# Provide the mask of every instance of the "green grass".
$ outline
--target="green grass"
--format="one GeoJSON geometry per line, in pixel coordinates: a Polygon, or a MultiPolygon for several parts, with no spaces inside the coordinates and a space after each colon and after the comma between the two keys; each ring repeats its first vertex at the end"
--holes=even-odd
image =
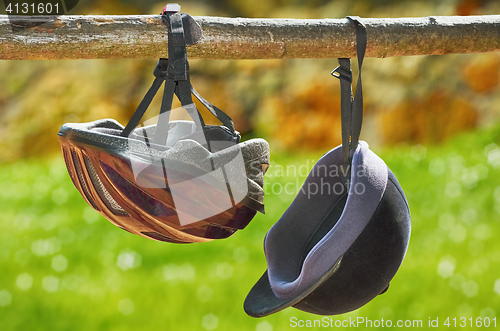
{"type": "MultiPolygon", "coordinates": [[[[302,183],[306,176],[280,176],[279,165],[303,165],[301,175],[305,175],[322,153],[303,155],[272,155],[273,164],[266,179],[266,214],[257,216],[248,227],[228,239],[201,244],[179,245],[156,242],[132,235],[114,226],[88,207],[70,181],[62,159],[25,161],[0,167],[0,330],[205,330],[217,325],[216,330],[291,330],[290,318],[313,319],[322,318],[290,308],[263,319],[252,319],[243,312],[243,301],[249,290],[266,268],[262,245],[265,233],[280,216],[294,198],[293,194],[279,193],[279,186],[273,183],[302,183]]],[[[440,318],[440,325],[448,317],[493,317],[500,314],[500,204],[500,149],[496,160],[493,142],[500,146],[500,132],[499,128],[467,134],[439,147],[399,146],[393,149],[375,150],[395,173],[407,195],[412,215],[412,235],[406,259],[388,291],[357,311],[333,318],[340,320],[359,317],[388,320],[422,319],[426,326],[429,318],[440,318]]]]}

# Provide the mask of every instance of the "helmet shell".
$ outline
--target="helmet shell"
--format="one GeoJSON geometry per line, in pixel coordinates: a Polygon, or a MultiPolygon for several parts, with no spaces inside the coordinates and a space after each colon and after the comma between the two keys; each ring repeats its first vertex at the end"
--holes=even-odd
{"type": "Polygon", "coordinates": [[[405,196],[397,180],[385,163],[369,149],[365,142],[360,142],[352,158],[349,187],[345,187],[341,175],[343,161],[342,150],[340,146],[325,154],[313,168],[298,195],[279,221],[270,229],[265,240],[265,250],[268,269],[249,292],[244,307],[248,315],[255,317],[262,317],[291,306],[310,313],[321,315],[332,315],[345,313],[359,308],[387,290],[389,283],[402,263],[409,243],[410,233],[410,213],[405,196]]]}
{"type": "MultiPolygon", "coordinates": [[[[269,162],[269,146],[264,139],[255,139],[212,153],[193,139],[182,139],[172,148],[158,151],[145,153],[143,140],[118,136],[123,127],[114,120],[101,120],[95,122],[79,124],[64,124],[59,133],[59,139],[68,171],[73,182],[88,204],[117,226],[130,232],[150,239],[178,243],[202,242],[229,237],[239,229],[244,229],[258,211],[263,211],[263,170],[269,162]],[[226,180],[221,180],[219,170],[225,165],[226,180]],[[238,167],[230,166],[238,157],[241,161],[238,167]],[[203,168],[203,164],[210,164],[213,173],[203,168]],[[227,186],[234,183],[229,195],[227,186]],[[183,208],[184,216],[180,217],[180,208],[183,208]]],[[[179,123],[171,122],[171,128],[179,123]]]]}

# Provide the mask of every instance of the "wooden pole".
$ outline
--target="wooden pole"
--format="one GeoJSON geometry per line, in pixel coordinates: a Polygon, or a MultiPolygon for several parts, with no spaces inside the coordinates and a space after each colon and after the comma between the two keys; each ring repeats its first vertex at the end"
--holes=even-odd
{"type": "MultiPolygon", "coordinates": [[[[0,15],[0,59],[37,60],[62,59],[154,58],[167,57],[167,33],[159,15],[133,16],[61,16],[56,18],[11,16],[0,15]],[[40,26],[33,23],[44,21],[48,21],[40,26]]],[[[203,28],[203,40],[188,49],[190,58],[221,59],[262,59],[355,57],[355,27],[346,19],[261,19],[206,17],[193,17],[203,28]]],[[[368,41],[366,57],[385,57],[419,55],[435,55],[459,53],[490,52],[500,51],[500,15],[489,16],[398,18],[371,18],[361,19],[367,28],[368,41]]]]}

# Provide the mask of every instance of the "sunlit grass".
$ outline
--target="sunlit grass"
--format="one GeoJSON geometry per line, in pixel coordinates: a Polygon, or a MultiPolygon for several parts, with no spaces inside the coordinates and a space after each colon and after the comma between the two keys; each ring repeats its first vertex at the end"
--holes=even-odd
{"type": "MultiPolygon", "coordinates": [[[[88,207],[70,181],[62,159],[26,161],[0,167],[0,330],[129,330],[148,329],[177,330],[290,330],[290,318],[307,319],[321,319],[291,308],[263,319],[252,319],[243,312],[243,301],[250,288],[266,269],[262,246],[265,233],[293,200],[294,194],[280,193],[280,184],[293,183],[289,188],[299,188],[308,171],[323,153],[319,152],[306,155],[272,155],[273,164],[268,173],[266,191],[266,214],[257,216],[246,229],[225,240],[201,244],[179,245],[156,242],[132,235],[114,226],[88,207]],[[286,167],[291,164],[302,167],[295,177],[286,167]]],[[[360,316],[372,319],[422,319],[425,326],[429,318],[497,316],[500,312],[500,212],[500,130],[490,130],[468,134],[440,147],[402,146],[384,150],[375,150],[395,173],[407,195],[412,215],[412,237],[405,261],[391,284],[389,291],[357,311],[334,318],[341,319],[360,316]]]]}

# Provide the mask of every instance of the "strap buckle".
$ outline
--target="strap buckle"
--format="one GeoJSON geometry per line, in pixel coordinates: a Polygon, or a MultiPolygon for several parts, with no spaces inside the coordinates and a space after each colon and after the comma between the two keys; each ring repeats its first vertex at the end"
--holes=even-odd
{"type": "Polygon", "coordinates": [[[175,13],[180,12],[181,8],[181,7],[179,4],[175,3],[168,3],[163,9],[162,14],[171,13],[175,13]]]}
{"type": "Polygon", "coordinates": [[[168,66],[168,59],[164,58],[160,58],[153,72],[154,76],[163,80],[165,80],[167,76],[168,66]]]}
{"type": "Polygon", "coordinates": [[[339,65],[339,66],[334,69],[331,73],[332,76],[341,80],[343,79],[349,81],[347,82],[352,83],[352,72],[349,70],[344,69],[343,67],[339,65]]]}

